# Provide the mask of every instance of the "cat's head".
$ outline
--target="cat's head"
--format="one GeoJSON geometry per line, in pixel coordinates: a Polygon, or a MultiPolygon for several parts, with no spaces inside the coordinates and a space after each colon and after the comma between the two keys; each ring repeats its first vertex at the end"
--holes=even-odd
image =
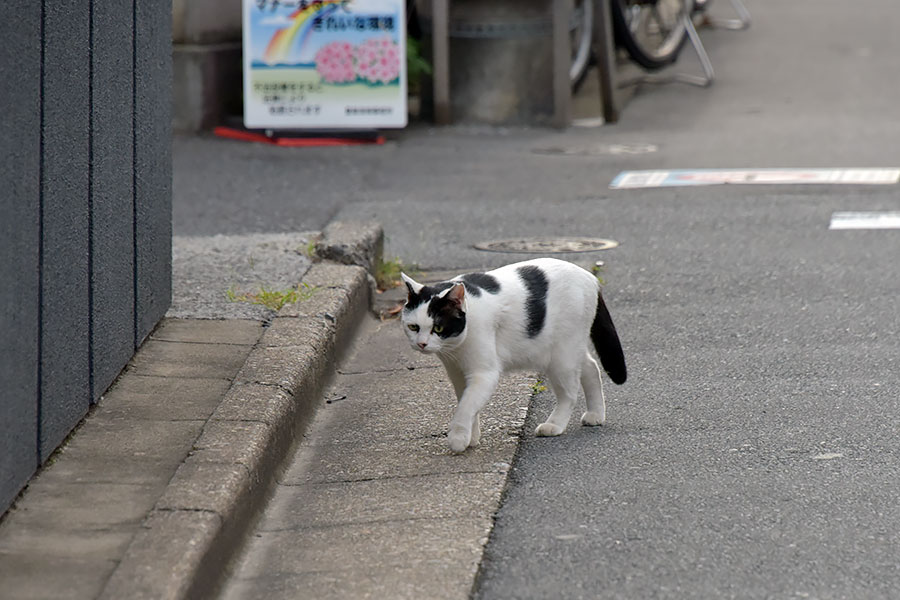
{"type": "Polygon", "coordinates": [[[401,313],[401,320],[405,332],[413,348],[425,353],[447,353],[458,347],[466,338],[466,296],[464,284],[457,282],[445,282],[431,286],[424,286],[401,272],[402,278],[408,290],[408,301],[401,313]]]}

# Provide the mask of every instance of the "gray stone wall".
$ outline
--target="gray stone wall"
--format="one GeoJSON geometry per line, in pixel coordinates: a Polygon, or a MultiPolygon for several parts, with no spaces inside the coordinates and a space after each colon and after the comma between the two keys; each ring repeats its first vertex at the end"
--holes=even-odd
{"type": "Polygon", "coordinates": [[[0,112],[3,116],[0,140],[0,396],[0,511],[5,510],[41,463],[53,452],[111,383],[168,308],[171,296],[171,0],[10,0],[0,21],[0,112]]]}

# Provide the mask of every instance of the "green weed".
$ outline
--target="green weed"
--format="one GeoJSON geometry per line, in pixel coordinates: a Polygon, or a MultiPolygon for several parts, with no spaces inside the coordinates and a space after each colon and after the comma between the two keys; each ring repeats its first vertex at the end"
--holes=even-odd
{"type": "Polygon", "coordinates": [[[244,302],[257,305],[261,305],[274,311],[278,311],[286,304],[291,304],[309,299],[314,293],[316,288],[306,283],[301,283],[295,288],[290,288],[282,290],[267,289],[265,286],[261,286],[258,292],[252,293],[239,293],[235,291],[233,287],[226,290],[225,294],[227,299],[232,302],[244,302]]]}
{"type": "Polygon", "coordinates": [[[382,258],[376,266],[375,278],[379,290],[387,290],[398,286],[401,282],[400,272],[405,272],[407,275],[414,276],[418,273],[418,266],[414,264],[408,265],[405,264],[398,258],[386,261],[382,258]]]}
{"type": "Polygon", "coordinates": [[[313,259],[317,257],[317,253],[318,245],[317,241],[314,237],[313,239],[309,240],[307,244],[299,249],[302,254],[308,258],[313,259]]]}
{"type": "Polygon", "coordinates": [[[406,49],[407,57],[407,78],[408,84],[412,93],[417,93],[420,91],[421,79],[424,76],[430,76],[433,71],[431,64],[425,59],[421,50],[421,45],[420,41],[408,36],[406,49]]]}

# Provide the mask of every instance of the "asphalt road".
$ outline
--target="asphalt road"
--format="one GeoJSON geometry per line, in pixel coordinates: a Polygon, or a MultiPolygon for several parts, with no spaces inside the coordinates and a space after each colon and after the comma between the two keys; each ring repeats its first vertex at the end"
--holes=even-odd
{"type": "MultiPolygon", "coordinates": [[[[630,376],[625,386],[607,385],[608,425],[584,430],[575,422],[563,438],[524,438],[474,594],[478,598],[887,598],[900,596],[900,444],[898,438],[900,335],[900,231],[829,231],[833,211],[900,211],[899,186],[722,186],[610,191],[607,184],[623,169],[715,167],[900,167],[899,16],[889,1],[846,2],[747,0],[755,22],[747,32],[702,31],[718,80],[708,90],[679,84],[643,87],[615,126],[560,131],[471,127],[411,128],[383,147],[288,150],[204,139],[176,139],[175,232],[181,235],[301,231],[321,228],[332,219],[375,218],[385,225],[387,254],[432,270],[481,268],[524,259],[523,255],[483,253],[470,247],[481,240],[540,235],[581,235],[615,239],[621,245],[611,251],[562,257],[585,264],[605,261],[605,296],[625,349],[630,376]]],[[[548,393],[536,397],[529,417],[532,426],[550,410],[548,393]]],[[[688,50],[679,68],[697,70],[688,50]]],[[[714,9],[727,16],[730,4],[719,0],[714,9]]]]}

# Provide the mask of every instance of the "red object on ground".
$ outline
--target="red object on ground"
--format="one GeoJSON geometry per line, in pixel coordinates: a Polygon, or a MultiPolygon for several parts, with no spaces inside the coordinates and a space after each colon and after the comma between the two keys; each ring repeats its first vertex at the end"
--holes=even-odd
{"type": "Polygon", "coordinates": [[[274,134],[269,136],[259,132],[238,128],[219,126],[213,129],[214,135],[225,138],[253,142],[266,143],[279,146],[288,147],[340,146],[351,145],[384,144],[385,140],[383,135],[356,137],[325,136],[321,137],[290,135],[279,136],[274,134]]]}

